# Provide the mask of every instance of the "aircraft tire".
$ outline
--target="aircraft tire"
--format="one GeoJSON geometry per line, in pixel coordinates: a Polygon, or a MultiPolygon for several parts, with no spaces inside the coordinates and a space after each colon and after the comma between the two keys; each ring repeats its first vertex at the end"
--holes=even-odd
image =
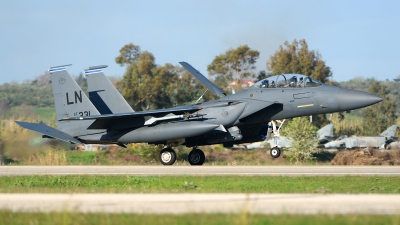
{"type": "Polygon", "coordinates": [[[164,165],[173,165],[176,160],[176,155],[175,151],[171,148],[164,148],[164,149],[160,151],[159,158],[160,162],[164,165]]]}
{"type": "Polygon", "coordinates": [[[273,147],[270,151],[270,155],[274,158],[278,158],[280,156],[281,152],[280,148],[276,147],[273,147]]]}
{"type": "Polygon", "coordinates": [[[191,165],[203,165],[203,164],[205,161],[205,155],[203,151],[199,149],[194,149],[189,153],[188,158],[188,160],[191,165]]]}

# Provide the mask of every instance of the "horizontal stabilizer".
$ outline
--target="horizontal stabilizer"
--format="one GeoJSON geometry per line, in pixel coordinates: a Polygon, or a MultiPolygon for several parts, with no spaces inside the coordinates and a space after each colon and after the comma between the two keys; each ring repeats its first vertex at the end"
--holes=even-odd
{"type": "Polygon", "coordinates": [[[203,75],[189,64],[186,62],[179,62],[186,70],[194,76],[202,83],[211,91],[215,94],[220,97],[226,96],[226,94],[225,92],[210,81],[203,75]]]}
{"type": "Polygon", "coordinates": [[[27,122],[15,121],[17,124],[24,128],[40,133],[49,137],[50,137],[64,141],[78,144],[83,145],[80,141],[65,133],[54,128],[48,126],[44,124],[29,123],[27,122]]]}

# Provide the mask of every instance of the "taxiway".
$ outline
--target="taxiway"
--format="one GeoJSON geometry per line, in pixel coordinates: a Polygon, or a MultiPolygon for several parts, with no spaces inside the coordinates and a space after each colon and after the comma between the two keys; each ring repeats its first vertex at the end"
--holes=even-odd
{"type": "Polygon", "coordinates": [[[242,213],[275,214],[379,214],[400,214],[400,195],[349,194],[233,194],[195,194],[185,193],[183,194],[0,194],[0,209],[4,209],[13,211],[32,212],[71,211],[75,212],[128,213],[151,214],[173,214],[196,213],[242,213]]]}
{"type": "Polygon", "coordinates": [[[268,176],[341,176],[345,175],[354,176],[400,176],[400,167],[396,166],[0,166],[0,176],[27,175],[136,175],[140,176],[163,175],[245,175],[268,176]]]}

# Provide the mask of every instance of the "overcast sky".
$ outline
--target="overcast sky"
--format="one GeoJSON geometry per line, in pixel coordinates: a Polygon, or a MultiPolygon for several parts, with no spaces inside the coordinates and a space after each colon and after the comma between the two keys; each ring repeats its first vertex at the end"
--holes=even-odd
{"type": "Polygon", "coordinates": [[[0,83],[32,79],[44,73],[49,67],[72,63],[68,69],[72,75],[78,75],[85,67],[104,64],[110,66],[104,70],[107,76],[122,76],[126,68],[115,64],[115,57],[119,55],[120,48],[131,42],[154,54],[157,64],[171,63],[177,65],[179,61],[187,61],[204,74],[207,74],[207,65],[218,55],[231,48],[246,45],[260,52],[260,57],[257,63],[257,70],[266,70],[266,60],[287,40],[291,42],[295,39],[306,39],[310,49],[319,51],[326,63],[333,71],[334,80],[345,81],[358,76],[381,79],[393,79],[400,74],[400,1],[350,1],[323,1],[319,0],[269,1],[265,0],[253,1],[184,0],[110,1],[69,0],[65,1],[42,1],[1,0],[0,5],[0,83]]]}

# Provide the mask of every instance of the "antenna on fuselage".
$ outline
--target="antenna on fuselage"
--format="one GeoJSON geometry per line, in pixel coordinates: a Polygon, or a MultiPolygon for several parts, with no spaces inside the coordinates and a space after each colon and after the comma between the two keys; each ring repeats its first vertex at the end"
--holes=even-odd
{"type": "Polygon", "coordinates": [[[196,104],[201,100],[208,90],[207,88],[206,90],[199,98],[195,103],[196,104]]]}

